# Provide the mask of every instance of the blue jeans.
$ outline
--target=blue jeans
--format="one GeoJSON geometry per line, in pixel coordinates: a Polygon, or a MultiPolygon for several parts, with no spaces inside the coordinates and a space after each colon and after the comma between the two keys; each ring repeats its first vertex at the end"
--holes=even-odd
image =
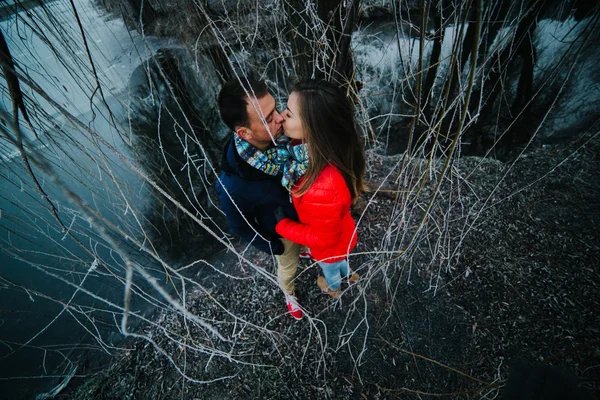
{"type": "Polygon", "coordinates": [[[349,276],[350,272],[347,260],[343,260],[336,262],[331,263],[323,262],[319,262],[319,266],[320,265],[327,283],[330,289],[334,290],[338,290],[341,285],[341,279],[349,276]]]}

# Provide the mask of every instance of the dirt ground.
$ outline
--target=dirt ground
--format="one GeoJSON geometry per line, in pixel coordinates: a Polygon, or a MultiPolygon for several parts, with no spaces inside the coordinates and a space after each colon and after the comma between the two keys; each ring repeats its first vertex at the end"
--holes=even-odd
{"type": "MultiPolygon", "coordinates": [[[[464,158],[452,167],[452,183],[443,187],[438,198],[452,206],[432,210],[433,216],[417,242],[405,248],[427,202],[414,201],[414,212],[403,220],[395,199],[412,196],[401,191],[410,180],[387,186],[378,195],[365,195],[354,213],[360,221],[360,239],[350,263],[362,275],[361,282],[347,289],[339,303],[320,293],[315,283],[319,268],[302,260],[297,286],[298,297],[308,316],[299,322],[286,315],[282,296],[277,286],[247,267],[243,272],[233,254],[223,256],[223,268],[238,278],[207,281],[210,292],[190,295],[189,309],[227,334],[228,342],[219,341],[204,332],[188,326],[176,315],[160,315],[160,325],[205,345],[214,355],[185,350],[185,343],[173,343],[163,330],[152,331],[153,339],[188,377],[211,383],[194,383],[184,379],[171,362],[146,341],[133,342],[131,350],[117,357],[111,368],[71,387],[57,399],[306,399],[329,398],[335,399],[516,398],[509,393],[542,393],[544,384],[551,394],[525,398],[553,398],[566,389],[573,399],[600,396],[600,167],[600,140],[588,137],[569,144],[533,150],[513,164],[479,158],[464,158]],[[234,319],[217,305],[217,301],[244,321],[234,319]],[[590,397],[574,395],[583,388],[590,397]],[[390,253],[398,249],[407,249],[405,253],[390,253]],[[448,256],[437,256],[449,248],[448,256]]],[[[369,179],[379,183],[402,157],[370,155],[369,179]]],[[[251,251],[245,255],[274,273],[274,263],[267,255],[251,251]]],[[[421,195],[429,199],[434,185],[425,185],[421,195]]]]}

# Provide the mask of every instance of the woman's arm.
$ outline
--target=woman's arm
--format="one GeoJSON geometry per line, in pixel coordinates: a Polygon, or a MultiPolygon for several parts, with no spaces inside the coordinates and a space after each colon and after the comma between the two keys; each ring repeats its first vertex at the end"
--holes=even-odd
{"type": "Polygon", "coordinates": [[[342,217],[344,209],[350,208],[350,195],[343,177],[335,167],[329,166],[324,169],[302,198],[298,211],[301,222],[296,222],[286,218],[280,221],[276,226],[277,233],[291,241],[311,247],[333,247],[338,243],[342,235],[342,217]]]}
{"type": "Polygon", "coordinates": [[[341,235],[341,221],[332,221],[329,223],[310,225],[296,222],[288,218],[285,218],[276,225],[276,232],[283,237],[296,243],[310,247],[332,247],[338,243],[341,235]]]}

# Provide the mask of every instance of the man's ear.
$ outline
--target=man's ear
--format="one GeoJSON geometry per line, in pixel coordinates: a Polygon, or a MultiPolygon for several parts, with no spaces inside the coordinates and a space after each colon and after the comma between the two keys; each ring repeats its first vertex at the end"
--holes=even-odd
{"type": "Polygon", "coordinates": [[[247,140],[252,139],[252,133],[250,129],[246,127],[243,127],[239,126],[241,127],[236,127],[236,134],[241,138],[247,141],[247,140]]]}

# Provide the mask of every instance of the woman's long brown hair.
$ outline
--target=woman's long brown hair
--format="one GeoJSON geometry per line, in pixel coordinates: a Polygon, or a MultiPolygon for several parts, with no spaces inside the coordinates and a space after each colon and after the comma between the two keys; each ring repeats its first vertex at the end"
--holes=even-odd
{"type": "Polygon", "coordinates": [[[298,94],[300,116],[305,133],[305,141],[308,145],[309,159],[309,164],[303,180],[298,189],[293,194],[299,196],[307,192],[318,176],[328,164],[334,165],[341,173],[348,187],[353,203],[365,189],[363,177],[365,170],[365,157],[362,143],[356,128],[354,114],[354,106],[341,89],[332,83],[321,80],[306,80],[298,83],[292,87],[292,91],[298,94]]]}

